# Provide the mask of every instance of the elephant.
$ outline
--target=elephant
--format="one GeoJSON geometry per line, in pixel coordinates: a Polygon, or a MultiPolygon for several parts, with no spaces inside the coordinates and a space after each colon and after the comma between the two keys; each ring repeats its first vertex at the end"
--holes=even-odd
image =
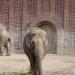
{"type": "Polygon", "coordinates": [[[5,27],[0,25],[0,55],[3,55],[2,48],[3,46],[6,50],[6,56],[9,56],[10,54],[11,42],[11,36],[9,32],[5,29],[5,27]]]}
{"type": "Polygon", "coordinates": [[[29,59],[32,72],[32,75],[42,75],[42,61],[46,53],[46,49],[48,48],[48,41],[47,36],[45,31],[39,28],[35,27],[31,28],[30,28],[26,34],[24,39],[23,46],[24,51],[28,58],[29,59]]]}

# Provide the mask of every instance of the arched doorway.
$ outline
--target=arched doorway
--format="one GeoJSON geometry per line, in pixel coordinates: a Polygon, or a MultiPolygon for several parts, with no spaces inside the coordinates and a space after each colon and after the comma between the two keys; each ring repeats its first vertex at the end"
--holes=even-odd
{"type": "MultiPolygon", "coordinates": [[[[49,46],[48,49],[47,53],[50,53],[50,54],[58,54],[60,50],[59,50],[60,49],[59,42],[60,39],[59,39],[60,35],[58,34],[58,31],[61,31],[59,29],[62,29],[62,22],[61,19],[57,18],[54,14],[51,14],[47,16],[43,16],[43,15],[41,15],[37,17],[32,19],[32,20],[30,20],[30,22],[29,22],[28,26],[25,28],[38,27],[44,29],[47,32],[47,37],[48,37],[49,45],[48,46],[49,46]],[[59,39],[59,40],[56,39],[59,39]],[[57,37],[58,37],[58,38],[57,37]],[[57,50],[58,49],[58,50],[57,50]]],[[[60,33],[61,34],[61,33],[60,33]]]]}
{"type": "Polygon", "coordinates": [[[46,31],[49,44],[48,45],[48,50],[45,52],[52,54],[57,54],[57,33],[56,29],[52,23],[48,21],[42,21],[38,23],[39,24],[35,26],[39,26],[38,27],[45,30],[46,31]]]}

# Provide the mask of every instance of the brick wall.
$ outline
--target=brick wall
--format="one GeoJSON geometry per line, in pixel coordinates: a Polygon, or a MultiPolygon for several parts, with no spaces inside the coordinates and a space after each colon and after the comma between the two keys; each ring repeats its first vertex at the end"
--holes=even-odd
{"type": "Polygon", "coordinates": [[[75,37],[75,0],[0,0],[0,22],[4,25],[5,25],[12,35],[12,52],[15,53],[23,53],[22,47],[23,39],[25,34],[25,30],[28,24],[32,25],[33,24],[29,24],[31,23],[38,19],[39,21],[42,20],[47,20],[53,23],[57,30],[57,48],[58,54],[72,54],[75,48],[74,49],[75,37]],[[52,16],[53,14],[53,18],[52,16]],[[61,46],[60,44],[61,42],[61,46]]]}

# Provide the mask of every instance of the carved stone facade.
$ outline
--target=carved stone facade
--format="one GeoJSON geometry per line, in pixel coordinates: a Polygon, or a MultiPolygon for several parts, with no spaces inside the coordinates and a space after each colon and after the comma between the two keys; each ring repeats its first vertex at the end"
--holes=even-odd
{"type": "Polygon", "coordinates": [[[75,55],[75,45],[74,47],[75,43],[75,0],[0,0],[0,22],[7,27],[7,29],[11,32],[12,36],[12,45],[13,43],[12,48],[12,53],[23,53],[22,46],[23,40],[25,33],[26,28],[29,27],[36,26],[41,28],[45,30],[46,30],[47,34],[48,34],[49,46],[49,50],[46,52],[53,54],[62,54],[62,55],[66,54],[75,55]]]}

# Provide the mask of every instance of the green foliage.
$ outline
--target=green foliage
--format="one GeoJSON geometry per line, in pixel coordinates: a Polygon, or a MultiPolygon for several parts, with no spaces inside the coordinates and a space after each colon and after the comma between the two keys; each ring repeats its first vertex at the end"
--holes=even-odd
{"type": "Polygon", "coordinates": [[[31,75],[31,72],[30,71],[26,73],[25,73],[21,70],[22,71],[14,72],[4,72],[3,75],[31,75]]]}

